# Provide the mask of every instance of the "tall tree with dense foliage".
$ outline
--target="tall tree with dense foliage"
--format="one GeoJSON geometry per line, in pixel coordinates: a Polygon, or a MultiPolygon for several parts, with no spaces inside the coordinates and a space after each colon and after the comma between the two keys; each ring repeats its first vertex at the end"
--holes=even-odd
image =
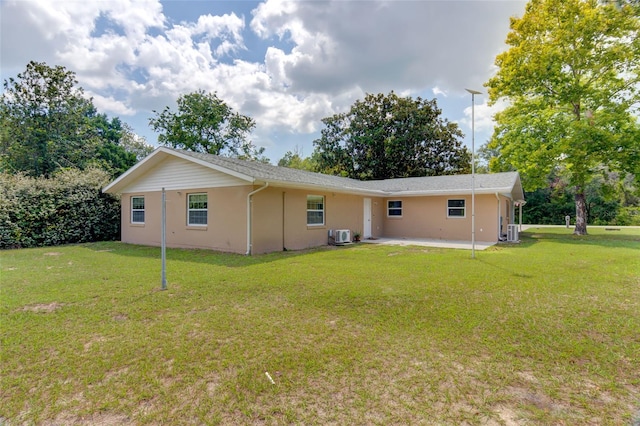
{"type": "Polygon", "coordinates": [[[77,82],[74,73],[61,66],[49,67],[44,63],[32,62],[28,64],[25,72],[18,74],[16,79],[12,78],[4,81],[4,91],[0,104],[4,137],[8,139],[2,146],[1,160],[3,169],[13,172],[23,171],[33,176],[50,175],[58,168],[82,165],[94,157],[97,147],[94,140],[85,138],[87,128],[86,117],[92,107],[91,102],[83,96],[83,90],[76,87],[77,82]]]}
{"type": "Polygon", "coordinates": [[[177,101],[177,111],[173,111],[167,106],[162,112],[154,111],[155,117],[150,118],[149,123],[153,130],[160,133],[158,137],[158,142],[164,145],[198,152],[250,159],[263,160],[262,155],[265,148],[257,148],[248,140],[248,136],[255,126],[255,122],[252,118],[237,113],[214,93],[207,93],[202,90],[180,96],[177,101]]]}
{"type": "Polygon", "coordinates": [[[497,74],[487,82],[491,103],[506,98],[509,106],[495,117],[497,125],[488,147],[500,153],[492,159],[491,167],[495,170],[518,168],[528,191],[543,186],[552,171],[562,172],[575,189],[576,234],[587,234],[587,208],[585,191],[590,181],[604,169],[627,172],[640,176],[640,134],[637,117],[640,85],[640,20],[637,2],[622,1],[605,3],[594,0],[531,0],[522,18],[512,18],[507,43],[510,48],[496,57],[497,74]]]}
{"type": "Polygon", "coordinates": [[[119,143],[125,151],[135,156],[137,161],[141,160],[151,153],[155,148],[147,142],[145,137],[135,133],[131,126],[122,122],[121,135],[119,143]]]}
{"type": "Polygon", "coordinates": [[[348,112],[334,115],[322,120],[325,126],[321,131],[321,138],[314,141],[315,150],[314,155],[320,171],[365,180],[438,175],[463,173],[470,171],[470,153],[462,144],[462,134],[457,125],[441,117],[441,110],[437,107],[436,100],[425,100],[421,98],[401,97],[392,92],[387,95],[381,94],[367,94],[363,101],[357,100],[348,112]]]}
{"type": "Polygon", "coordinates": [[[106,115],[98,113],[91,100],[84,97],[83,89],[78,87],[74,73],[61,66],[50,67],[46,64],[31,61],[23,73],[4,81],[4,92],[0,100],[0,123],[2,127],[0,134],[0,170],[12,173],[23,172],[32,176],[50,176],[59,168],[76,168],[83,169],[91,165],[99,165],[110,171],[112,175],[118,175],[136,162],[135,157],[125,151],[118,143],[122,134],[121,121],[117,118],[109,119],[106,115]]]}
{"type": "Polygon", "coordinates": [[[296,146],[294,151],[287,151],[282,158],[278,161],[277,165],[281,167],[285,167],[303,170],[312,171],[312,172],[317,170],[317,166],[315,157],[303,157],[302,149],[296,146]]]}
{"type": "Polygon", "coordinates": [[[127,136],[127,130],[119,118],[115,117],[110,119],[104,114],[99,114],[94,110],[89,112],[87,119],[90,127],[87,137],[98,139],[96,155],[93,163],[108,171],[113,177],[118,176],[126,171],[138,161],[137,156],[135,152],[130,152],[122,142],[127,136]]]}

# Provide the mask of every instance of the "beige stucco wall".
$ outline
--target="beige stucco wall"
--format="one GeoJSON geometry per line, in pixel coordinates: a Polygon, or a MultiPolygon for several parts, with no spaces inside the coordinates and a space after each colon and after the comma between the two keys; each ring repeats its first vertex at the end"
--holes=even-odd
{"type": "Polygon", "coordinates": [[[253,254],[277,251],[282,251],[284,246],[283,237],[283,193],[282,189],[276,188],[267,188],[252,196],[252,244],[251,251],[253,254]]]}
{"type": "MultiPolygon", "coordinates": [[[[268,187],[252,196],[251,252],[255,254],[284,250],[297,250],[328,244],[328,230],[333,229],[348,229],[362,232],[364,223],[364,197],[360,196],[320,191],[268,187]],[[321,226],[307,226],[306,219],[307,195],[320,195],[325,197],[325,224],[321,226]]],[[[232,187],[195,189],[186,191],[166,191],[166,242],[168,247],[185,248],[203,248],[244,254],[247,250],[247,213],[246,202],[248,193],[261,187],[257,186],[236,186],[232,187]],[[208,193],[208,226],[187,226],[187,193],[208,193]]],[[[127,243],[159,246],[161,242],[161,192],[122,193],[122,241],[127,243]],[[145,196],[145,221],[143,225],[131,223],[131,200],[133,196],[145,196]]],[[[384,205],[382,199],[373,197],[372,202],[372,236],[382,236],[384,205]]]]}
{"type": "MultiPolygon", "coordinates": [[[[189,248],[203,248],[229,252],[244,253],[246,249],[246,195],[252,188],[251,186],[196,189],[185,191],[166,191],[166,243],[168,247],[189,248]],[[187,226],[187,195],[193,193],[208,193],[208,224],[204,226],[187,226]]],[[[128,243],[160,246],[161,242],[161,192],[122,193],[122,241],[128,243]],[[145,223],[141,225],[131,223],[131,210],[130,205],[132,196],[145,196],[145,223]]]]}
{"type": "MultiPolygon", "coordinates": [[[[254,195],[251,207],[252,215],[251,252],[255,254],[284,250],[297,250],[328,244],[328,231],[332,229],[349,229],[353,232],[364,232],[364,198],[371,198],[371,229],[373,237],[408,238],[424,238],[454,240],[471,240],[471,196],[446,196],[383,198],[310,190],[269,187],[254,195]],[[307,195],[319,195],[325,197],[325,224],[320,226],[308,226],[306,222],[307,195]],[[447,218],[447,199],[466,199],[466,216],[462,218],[447,218]],[[402,200],[403,217],[387,217],[387,204],[388,200],[402,200]]],[[[203,248],[244,254],[247,250],[247,213],[246,202],[248,193],[260,187],[246,185],[229,187],[196,189],[187,191],[166,191],[167,223],[166,234],[168,247],[189,248],[203,248]],[[187,193],[208,193],[208,225],[203,227],[187,226],[187,193]]],[[[160,246],[161,233],[161,192],[122,193],[122,241],[128,243],[160,246]],[[132,196],[145,196],[145,221],[144,225],[132,224],[130,204],[132,196]]],[[[506,234],[506,225],[513,222],[512,204],[508,198],[500,195],[500,202],[494,194],[486,195],[476,195],[476,241],[497,241],[500,215],[502,219],[502,232],[506,234]]]]}
{"type": "MultiPolygon", "coordinates": [[[[471,240],[471,195],[463,196],[400,197],[384,199],[384,207],[383,236],[391,238],[422,238],[452,240],[471,240]],[[453,217],[447,218],[447,203],[448,199],[465,199],[466,213],[464,218],[453,217]],[[388,200],[401,200],[403,208],[402,217],[387,216],[386,206],[388,200]]],[[[475,196],[476,228],[476,241],[498,241],[498,200],[495,194],[475,196]]],[[[504,228],[506,233],[507,214],[506,197],[501,197],[501,208],[505,222],[504,228]]]]}
{"type": "MultiPolygon", "coordinates": [[[[324,191],[306,190],[282,188],[268,188],[254,195],[252,206],[253,211],[252,248],[252,253],[261,253],[285,249],[290,250],[297,250],[324,245],[328,244],[328,231],[332,229],[349,229],[353,232],[358,231],[362,233],[364,224],[364,196],[343,194],[324,191]],[[317,195],[325,197],[325,225],[307,226],[307,195],[317,195]]],[[[372,197],[372,232],[374,236],[380,236],[382,227],[381,212],[382,199],[372,197]]]]}

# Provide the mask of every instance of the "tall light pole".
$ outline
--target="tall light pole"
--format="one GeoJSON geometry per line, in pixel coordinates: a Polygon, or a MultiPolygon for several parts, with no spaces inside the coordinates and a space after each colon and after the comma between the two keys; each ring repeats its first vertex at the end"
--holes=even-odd
{"type": "Polygon", "coordinates": [[[472,258],[475,258],[475,95],[481,94],[481,92],[467,88],[466,91],[472,95],[472,159],[471,163],[472,167],[472,229],[471,233],[472,239],[472,258]]]}

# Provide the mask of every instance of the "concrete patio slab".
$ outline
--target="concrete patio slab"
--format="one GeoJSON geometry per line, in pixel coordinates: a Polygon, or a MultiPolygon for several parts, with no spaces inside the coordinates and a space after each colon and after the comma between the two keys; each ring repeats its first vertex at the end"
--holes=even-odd
{"type": "MultiPolygon", "coordinates": [[[[430,239],[408,238],[378,238],[376,239],[368,239],[361,241],[365,243],[390,245],[409,246],[420,246],[444,248],[465,249],[472,250],[472,241],[460,241],[440,240],[430,239]]],[[[484,250],[496,244],[495,243],[489,242],[475,242],[475,250],[484,250]]]]}

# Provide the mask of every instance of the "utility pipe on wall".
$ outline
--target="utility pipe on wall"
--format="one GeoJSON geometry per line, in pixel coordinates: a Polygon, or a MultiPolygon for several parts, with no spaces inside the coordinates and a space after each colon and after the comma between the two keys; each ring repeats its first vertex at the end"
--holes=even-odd
{"type": "Polygon", "coordinates": [[[265,185],[247,194],[247,248],[246,255],[250,255],[252,252],[252,213],[251,209],[252,197],[257,193],[265,189],[269,186],[268,181],[265,185]]]}
{"type": "Polygon", "coordinates": [[[497,199],[498,203],[498,220],[497,218],[498,226],[498,240],[499,242],[502,236],[501,234],[502,224],[501,204],[500,196],[499,198],[499,193],[496,192],[495,195],[497,199]]]}
{"type": "Polygon", "coordinates": [[[161,196],[161,241],[161,290],[167,290],[166,275],[166,192],[163,186],[161,196]]]}
{"type": "Polygon", "coordinates": [[[282,194],[282,245],[283,251],[286,251],[286,246],[285,241],[286,243],[285,232],[285,220],[286,196],[286,192],[283,191],[282,194]]]}

